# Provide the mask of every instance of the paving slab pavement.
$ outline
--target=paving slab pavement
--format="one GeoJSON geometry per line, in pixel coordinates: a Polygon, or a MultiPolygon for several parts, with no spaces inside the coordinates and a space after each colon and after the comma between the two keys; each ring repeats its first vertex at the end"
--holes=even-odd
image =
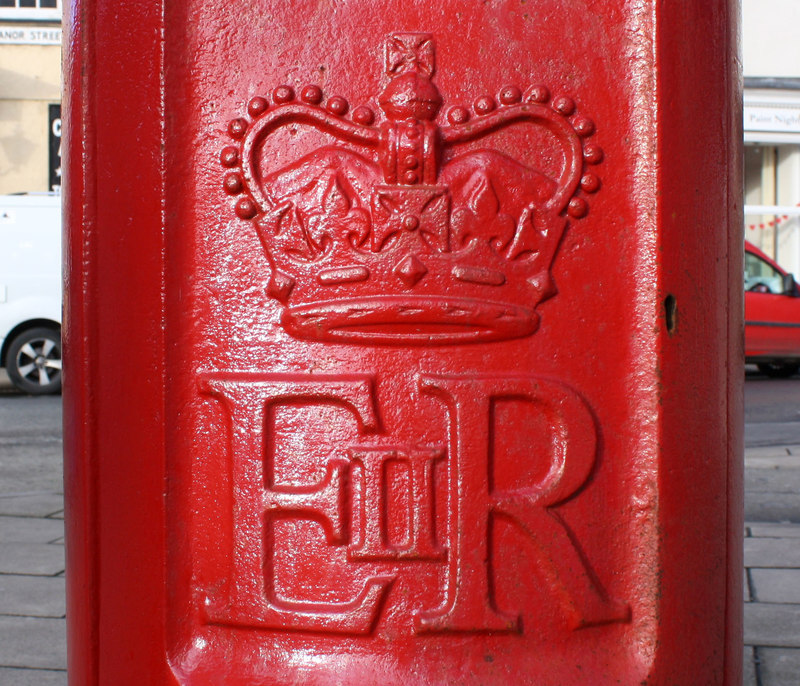
{"type": "Polygon", "coordinates": [[[796,545],[786,545],[786,537],[759,537],[750,535],[745,537],[744,544],[744,563],[747,568],[757,567],[786,569],[800,566],[800,541],[794,541],[796,545]]]}
{"type": "Polygon", "coordinates": [[[0,574],[0,616],[19,616],[61,618],[65,616],[65,578],[61,576],[35,576],[19,574],[0,574]]]}
{"type": "Polygon", "coordinates": [[[788,603],[797,604],[800,608],[800,568],[784,568],[770,569],[751,567],[749,571],[751,588],[753,597],[762,603],[788,603]]]}
{"type": "Polygon", "coordinates": [[[52,618],[21,616],[0,616],[0,666],[46,670],[66,670],[66,625],[63,618],[52,618]]]}
{"type": "Polygon", "coordinates": [[[746,525],[744,542],[745,584],[744,622],[745,668],[744,686],[798,686],[800,682],[800,523],[750,523],[746,525]]]}
{"type": "Polygon", "coordinates": [[[13,391],[0,373],[0,400],[5,403],[0,431],[0,686],[67,686],[63,520],[62,451],[60,409],[60,398],[35,398],[19,395],[12,397],[13,391]]]}
{"type": "Polygon", "coordinates": [[[0,494],[0,515],[57,518],[63,518],[63,496],[60,492],[48,491],[37,491],[28,493],[0,494]]]}
{"type": "Polygon", "coordinates": [[[66,670],[25,669],[0,667],[0,683],[4,686],[67,686],[67,675],[66,670]]]}
{"type": "Polygon", "coordinates": [[[744,643],[748,645],[767,647],[773,647],[800,648],[800,605],[780,603],[749,602],[744,605],[745,620],[744,643]]]}
{"type": "Polygon", "coordinates": [[[0,497],[0,605],[0,685],[5,686],[66,686],[66,640],[63,520],[60,516],[63,509],[63,494],[51,492],[45,499],[39,493],[12,499],[0,497]],[[14,500],[14,508],[3,507],[10,500],[14,500]],[[24,504],[27,497],[32,501],[24,504]]]}
{"type": "Polygon", "coordinates": [[[800,682],[800,649],[791,650],[772,648],[758,648],[761,684],[765,686],[797,686],[800,682]]]}
{"type": "Polygon", "coordinates": [[[785,445],[775,445],[755,447],[747,447],[745,451],[745,520],[752,522],[775,522],[788,521],[800,523],[800,445],[790,443],[785,445]]]}

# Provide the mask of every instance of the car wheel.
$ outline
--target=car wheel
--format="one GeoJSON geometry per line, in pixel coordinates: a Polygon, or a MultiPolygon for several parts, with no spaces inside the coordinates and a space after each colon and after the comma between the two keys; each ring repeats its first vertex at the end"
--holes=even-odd
{"type": "Polygon", "coordinates": [[[23,392],[36,395],[57,393],[61,391],[61,373],[62,365],[60,332],[56,329],[42,327],[25,330],[14,338],[9,346],[6,358],[6,369],[11,382],[23,392]]]}
{"type": "Polygon", "coordinates": [[[771,378],[788,378],[797,373],[800,368],[800,364],[796,363],[780,362],[774,362],[772,363],[761,363],[757,365],[759,371],[771,378]]]}

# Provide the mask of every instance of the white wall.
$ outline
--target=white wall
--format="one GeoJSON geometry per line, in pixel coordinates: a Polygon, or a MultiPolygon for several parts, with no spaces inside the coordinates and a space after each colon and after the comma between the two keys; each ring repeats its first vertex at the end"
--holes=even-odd
{"type": "Polygon", "coordinates": [[[48,104],[60,102],[60,63],[61,45],[34,45],[0,44],[0,162],[0,195],[24,191],[47,191],[49,186],[48,145],[48,104]]]}
{"type": "Polygon", "coordinates": [[[743,15],[742,30],[743,70],[745,76],[760,77],[800,77],[800,0],[742,0],[742,11],[743,15]]]}

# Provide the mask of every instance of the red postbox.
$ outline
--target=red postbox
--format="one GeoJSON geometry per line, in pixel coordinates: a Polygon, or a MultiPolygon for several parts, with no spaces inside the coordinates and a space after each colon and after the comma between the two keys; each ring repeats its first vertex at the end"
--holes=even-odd
{"type": "Polygon", "coordinates": [[[736,3],[502,2],[152,2],[76,0],[67,10],[65,423],[70,684],[542,684],[729,684],[740,681],[741,206],[736,3]]]}

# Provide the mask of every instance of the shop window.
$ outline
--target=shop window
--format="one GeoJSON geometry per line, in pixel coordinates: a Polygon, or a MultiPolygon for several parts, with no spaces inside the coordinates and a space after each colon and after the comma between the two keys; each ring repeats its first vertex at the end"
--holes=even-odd
{"type": "Polygon", "coordinates": [[[800,266],[800,145],[785,143],[776,145],[751,143],[744,147],[745,237],[791,271],[797,271],[800,266]]]}

